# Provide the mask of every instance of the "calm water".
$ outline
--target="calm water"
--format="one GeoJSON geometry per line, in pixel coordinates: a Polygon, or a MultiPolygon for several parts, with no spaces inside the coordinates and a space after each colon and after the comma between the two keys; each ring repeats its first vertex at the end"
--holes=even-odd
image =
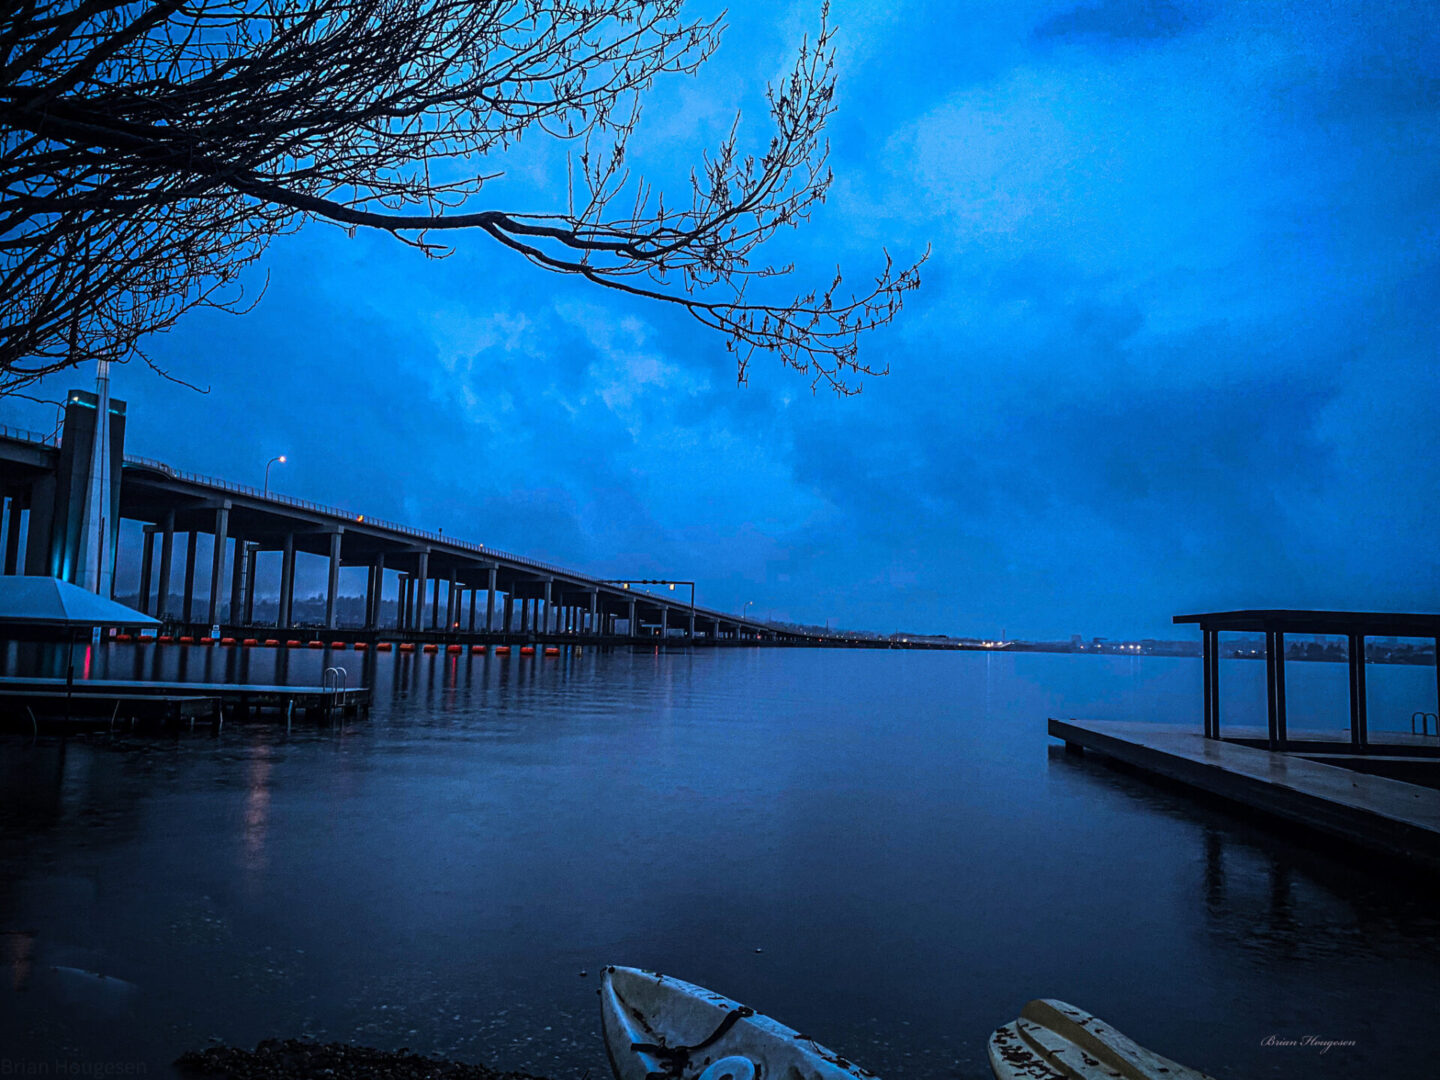
{"type": "MultiPolygon", "coordinates": [[[[711,987],[778,1017],[889,1078],[986,1077],[985,1038],[1033,996],[1060,996],[1094,1011],[1159,1051],[1224,1078],[1433,1073],[1433,988],[1440,983],[1440,926],[1435,895],[1329,851],[1061,751],[1043,733],[1047,715],[1199,722],[1199,661],[1056,656],[729,649],[704,653],[593,653],[556,660],[396,655],[342,660],[378,691],[371,717],[339,727],[231,723],[217,736],[0,739],[0,1057],[9,1062],[145,1063],[153,1076],[185,1048],[299,1034],[441,1053],[566,1079],[607,1076],[595,997],[598,969],[610,962],[648,966],[711,987]],[[1270,1036],[1355,1041],[1353,1049],[1266,1048],[1270,1036]]],[[[80,660],[95,675],[170,674],[205,680],[248,662],[245,679],[317,681],[324,656],[169,649],[118,646],[80,660]]],[[[1372,716],[1404,729],[1414,708],[1434,709],[1435,675],[1427,668],[1371,668],[1372,716]]],[[[1311,725],[1344,723],[1344,666],[1290,664],[1290,699],[1311,725]]],[[[1226,664],[1226,708],[1236,721],[1260,721],[1263,667],[1226,664]]]]}

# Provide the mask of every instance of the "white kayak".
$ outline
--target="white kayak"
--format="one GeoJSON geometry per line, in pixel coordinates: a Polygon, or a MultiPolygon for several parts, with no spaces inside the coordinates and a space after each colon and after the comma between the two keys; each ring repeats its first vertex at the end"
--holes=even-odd
{"type": "Polygon", "coordinates": [[[608,1055],[617,1080],[873,1080],[873,1075],[798,1032],[718,994],[679,980],[635,968],[608,966],[600,990],[603,1031],[608,1055]]]}
{"type": "Polygon", "coordinates": [[[1145,1049],[1094,1016],[1062,1001],[1040,998],[1026,1005],[1019,1019],[995,1031],[989,1041],[989,1057],[996,1080],[1197,1080],[1214,1080],[1206,1074],[1184,1066],[1145,1049]]]}

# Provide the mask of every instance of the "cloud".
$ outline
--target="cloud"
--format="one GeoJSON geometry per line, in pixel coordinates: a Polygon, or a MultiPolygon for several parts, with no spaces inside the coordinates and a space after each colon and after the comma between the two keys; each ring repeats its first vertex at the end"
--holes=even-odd
{"type": "Polygon", "coordinates": [[[1035,30],[1036,39],[1086,39],[1110,42],[1146,42],[1172,39],[1204,25],[1211,18],[1211,5],[1203,0],[1107,0],[1101,3],[1076,6],[1045,19],[1035,30]]]}

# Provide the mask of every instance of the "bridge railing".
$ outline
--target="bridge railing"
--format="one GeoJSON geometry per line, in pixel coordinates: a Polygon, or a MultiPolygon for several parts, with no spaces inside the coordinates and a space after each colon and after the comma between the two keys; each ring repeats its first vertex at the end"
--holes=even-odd
{"type": "Polygon", "coordinates": [[[6,437],[20,441],[31,442],[49,446],[57,447],[61,444],[58,434],[44,434],[25,429],[0,424],[0,436],[6,437]]]}
{"type": "Polygon", "coordinates": [[[360,523],[429,542],[446,545],[582,581],[590,578],[576,571],[480,544],[357,513],[343,508],[261,490],[245,485],[178,469],[157,460],[126,454],[125,463],[155,470],[175,478],[200,485],[329,516],[350,523],[360,523]]]}

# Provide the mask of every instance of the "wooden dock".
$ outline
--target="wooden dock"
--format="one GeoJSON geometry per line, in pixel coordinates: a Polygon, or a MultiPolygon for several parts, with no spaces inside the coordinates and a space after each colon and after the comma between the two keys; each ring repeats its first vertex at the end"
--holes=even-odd
{"type": "Polygon", "coordinates": [[[1314,760],[1299,745],[1291,752],[1278,752],[1224,740],[1207,738],[1193,728],[1151,723],[1062,720],[1050,718],[1048,732],[1071,749],[1095,751],[1127,765],[1404,862],[1440,875],[1440,790],[1314,760]]]}
{"type": "Polygon", "coordinates": [[[22,700],[33,704],[44,700],[46,712],[55,715],[57,707],[64,710],[67,701],[84,699],[91,711],[107,704],[112,708],[118,703],[122,712],[127,702],[148,714],[161,710],[161,702],[189,701],[187,719],[207,713],[197,700],[211,701],[224,716],[241,717],[260,711],[274,711],[288,718],[296,712],[311,716],[346,715],[369,707],[372,692],[366,687],[330,687],[221,683],[200,683],[140,680],[77,680],[69,689],[64,678],[0,677],[0,704],[13,699],[16,705],[5,707],[5,712],[25,716],[22,700]]]}
{"type": "Polygon", "coordinates": [[[222,716],[219,698],[200,695],[65,692],[62,681],[61,689],[28,689],[0,688],[0,729],[23,731],[70,731],[112,728],[121,725],[133,727],[137,721],[148,725],[175,726],[196,721],[215,722],[222,716]]]}

